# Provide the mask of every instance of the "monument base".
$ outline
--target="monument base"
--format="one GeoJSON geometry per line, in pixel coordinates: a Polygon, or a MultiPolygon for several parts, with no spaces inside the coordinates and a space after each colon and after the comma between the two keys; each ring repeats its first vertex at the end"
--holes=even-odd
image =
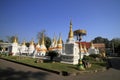
{"type": "Polygon", "coordinates": [[[71,64],[75,65],[78,64],[79,56],[80,55],[61,55],[61,63],[71,64]]]}

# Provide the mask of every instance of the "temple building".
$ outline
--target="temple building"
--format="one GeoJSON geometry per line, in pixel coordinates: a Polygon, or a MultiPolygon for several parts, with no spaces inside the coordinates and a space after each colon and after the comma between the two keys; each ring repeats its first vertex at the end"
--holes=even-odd
{"type": "Polygon", "coordinates": [[[48,50],[47,49],[45,45],[44,34],[42,34],[42,39],[40,43],[39,40],[37,44],[36,45],[32,39],[30,42],[30,43],[29,47],[27,47],[25,42],[24,40],[22,44],[18,44],[18,43],[15,36],[13,43],[0,43],[0,48],[1,46],[0,50],[1,48],[0,52],[5,52],[6,49],[7,53],[12,53],[13,57],[14,56],[25,54],[29,54],[27,55],[30,56],[34,58],[44,57],[46,56],[46,52],[49,51],[54,51],[58,52],[59,56],[60,59],[61,57],[61,63],[74,64],[78,64],[78,60],[83,58],[85,56],[83,55],[89,56],[91,54],[99,54],[100,52],[100,50],[105,50],[105,44],[103,43],[97,43],[93,44],[92,42],[78,42],[78,41],[74,39],[74,34],[72,29],[73,25],[72,27],[72,21],[70,21],[70,25],[69,30],[68,37],[65,43],[63,43],[61,33],[58,38],[58,40],[56,36],[54,36],[51,44],[48,50]]]}
{"type": "Polygon", "coordinates": [[[13,56],[17,55],[18,53],[19,55],[20,48],[19,50],[19,45],[17,41],[16,37],[15,37],[13,42],[10,48],[10,50],[13,56]]]}
{"type": "Polygon", "coordinates": [[[58,40],[57,41],[56,37],[54,37],[51,44],[49,48],[49,51],[54,51],[58,52],[59,56],[62,54],[62,50],[63,46],[62,48],[63,45],[61,35],[60,33],[58,40]]]}

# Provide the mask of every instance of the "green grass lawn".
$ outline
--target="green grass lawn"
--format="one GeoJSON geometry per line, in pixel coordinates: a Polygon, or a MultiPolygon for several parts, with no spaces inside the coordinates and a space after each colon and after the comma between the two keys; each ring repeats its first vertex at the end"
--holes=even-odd
{"type": "MultiPolygon", "coordinates": [[[[36,63],[35,64],[36,59],[28,57],[13,56],[2,56],[2,58],[3,58],[15,61],[27,64],[39,67],[52,70],[59,71],[75,72],[79,72],[79,70],[77,70],[77,65],[66,64],[58,62],[53,63],[51,62],[36,63]]],[[[104,62],[98,62],[92,61],[92,67],[85,70],[93,70],[100,69],[106,66],[106,63],[104,62]]]]}

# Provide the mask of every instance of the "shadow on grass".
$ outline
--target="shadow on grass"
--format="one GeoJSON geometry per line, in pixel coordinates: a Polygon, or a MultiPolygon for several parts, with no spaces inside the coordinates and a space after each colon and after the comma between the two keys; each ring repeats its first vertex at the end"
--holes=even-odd
{"type": "Polygon", "coordinates": [[[20,71],[16,71],[12,68],[8,68],[6,69],[0,69],[0,80],[31,80],[32,79],[37,80],[41,79],[39,80],[45,80],[45,76],[49,74],[42,72],[26,72],[20,71]]]}

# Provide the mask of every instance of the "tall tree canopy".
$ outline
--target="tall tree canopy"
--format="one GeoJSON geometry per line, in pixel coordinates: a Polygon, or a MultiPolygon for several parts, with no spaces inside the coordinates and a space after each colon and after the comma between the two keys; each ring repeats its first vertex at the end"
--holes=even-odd
{"type": "Polygon", "coordinates": [[[0,40],[0,42],[5,42],[2,40],[0,40]]]}
{"type": "Polygon", "coordinates": [[[8,42],[12,43],[14,41],[15,37],[18,43],[18,37],[16,36],[7,36],[7,38],[8,42]]]}
{"type": "Polygon", "coordinates": [[[44,34],[45,46],[46,44],[47,50],[49,48],[51,44],[51,41],[50,36],[49,38],[46,34],[46,31],[45,30],[41,30],[41,31],[37,33],[37,38],[39,41],[40,43],[42,39],[42,35],[44,34]]]}
{"type": "Polygon", "coordinates": [[[94,43],[103,43],[107,46],[105,47],[108,48],[111,46],[110,42],[107,38],[97,37],[95,38],[93,38],[95,39],[91,41],[94,43]]]}
{"type": "Polygon", "coordinates": [[[120,56],[120,38],[113,38],[111,41],[112,46],[113,46],[115,51],[114,52],[119,54],[120,56]]]}

